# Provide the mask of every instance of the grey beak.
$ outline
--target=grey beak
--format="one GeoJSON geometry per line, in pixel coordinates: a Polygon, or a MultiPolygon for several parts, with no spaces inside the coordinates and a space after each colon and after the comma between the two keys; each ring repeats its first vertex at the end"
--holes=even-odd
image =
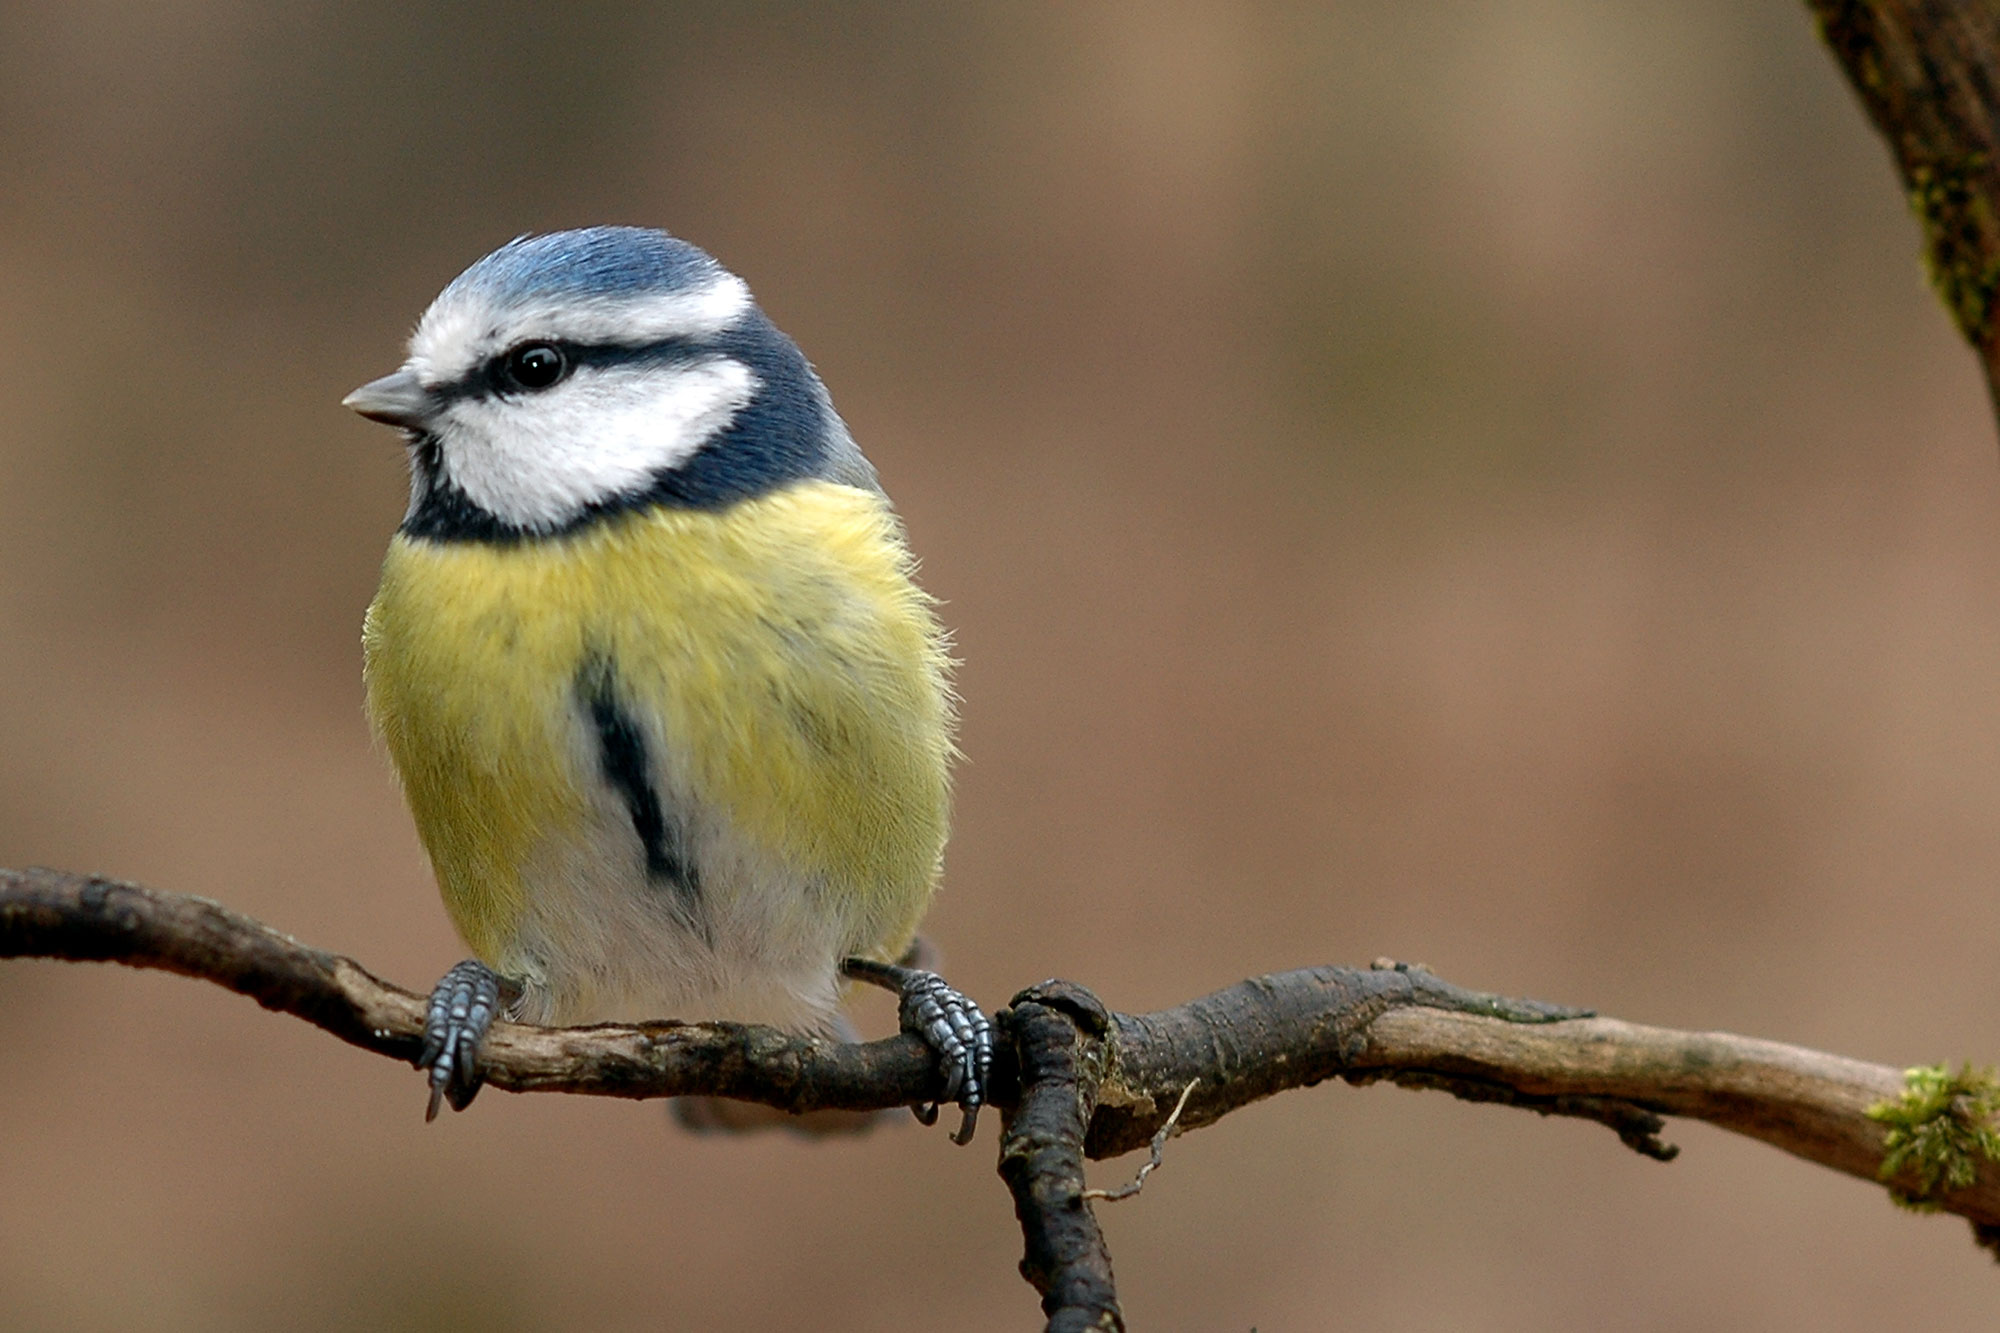
{"type": "Polygon", "coordinates": [[[371,420],[394,426],[421,429],[433,416],[434,404],[413,371],[402,369],[357,388],[342,400],[342,405],[371,420]]]}

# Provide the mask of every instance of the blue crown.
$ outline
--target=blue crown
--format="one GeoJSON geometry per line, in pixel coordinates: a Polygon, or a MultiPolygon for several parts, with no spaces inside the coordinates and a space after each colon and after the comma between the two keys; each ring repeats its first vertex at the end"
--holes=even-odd
{"type": "Polygon", "coordinates": [[[724,273],[722,266],[702,249],[657,229],[626,226],[601,226],[519,237],[475,262],[447,286],[445,295],[477,295],[503,306],[548,299],[615,296],[690,289],[711,282],[724,273]]]}

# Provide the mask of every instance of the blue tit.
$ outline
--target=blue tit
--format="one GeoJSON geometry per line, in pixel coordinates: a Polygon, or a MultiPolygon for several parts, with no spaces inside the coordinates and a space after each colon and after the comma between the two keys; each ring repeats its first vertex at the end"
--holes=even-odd
{"type": "Polygon", "coordinates": [[[410,463],[410,500],[364,626],[366,707],[396,769],[451,920],[475,958],[453,967],[431,996],[424,1056],[434,1117],[441,1098],[461,1108],[479,1087],[478,1046],[495,1015],[555,1024],[671,1018],[771,1023],[796,1031],[833,1031],[845,981],[858,978],[900,991],[902,1022],[937,1050],[967,1138],[987,1082],[992,1030],[978,1008],[929,972],[899,964],[940,877],[955,723],[946,642],[890,504],[811,365],[758,308],[746,284],[697,247],[653,229],[598,227],[516,239],[471,265],[422,314],[402,368],[349,394],[346,407],[402,430],[410,463]]]}

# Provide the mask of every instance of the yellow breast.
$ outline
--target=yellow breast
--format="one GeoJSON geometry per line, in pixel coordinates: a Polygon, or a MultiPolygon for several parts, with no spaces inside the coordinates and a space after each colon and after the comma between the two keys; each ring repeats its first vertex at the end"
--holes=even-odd
{"type": "MultiPolygon", "coordinates": [[[[368,710],[394,761],[452,919],[476,955],[503,964],[535,895],[542,848],[577,836],[604,800],[575,691],[588,662],[612,662],[629,705],[671,751],[676,784],[756,854],[731,864],[783,864],[824,902],[797,909],[838,913],[845,949],[893,953],[907,941],[933,887],[946,830],[952,720],[944,643],[926,597],[915,585],[898,521],[875,492],[810,481],[714,512],[657,508],[609,519],[566,537],[504,545],[395,539],[364,631],[368,710]]],[[[713,892],[751,892],[724,880],[713,892]]]]}

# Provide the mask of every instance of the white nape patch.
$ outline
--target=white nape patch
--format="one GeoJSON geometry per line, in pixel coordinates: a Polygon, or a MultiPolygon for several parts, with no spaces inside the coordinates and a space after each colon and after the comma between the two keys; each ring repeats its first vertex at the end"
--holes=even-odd
{"type": "Polygon", "coordinates": [[[681,364],[584,367],[554,387],[536,393],[461,399],[450,405],[433,429],[439,442],[442,473],[480,507],[504,523],[524,528],[556,528],[592,505],[643,488],[659,473],[682,463],[731,422],[759,388],[759,378],[743,363],[721,355],[681,364]]]}
{"type": "Polygon", "coordinates": [[[752,306],[752,295],[741,278],[720,270],[711,281],[690,289],[630,295],[581,296],[566,294],[496,306],[479,289],[444,293],[423,315],[411,339],[407,366],[428,386],[453,382],[494,354],[528,340],[570,341],[575,343],[636,345],[668,339],[712,337],[733,325],[752,306]]]}

